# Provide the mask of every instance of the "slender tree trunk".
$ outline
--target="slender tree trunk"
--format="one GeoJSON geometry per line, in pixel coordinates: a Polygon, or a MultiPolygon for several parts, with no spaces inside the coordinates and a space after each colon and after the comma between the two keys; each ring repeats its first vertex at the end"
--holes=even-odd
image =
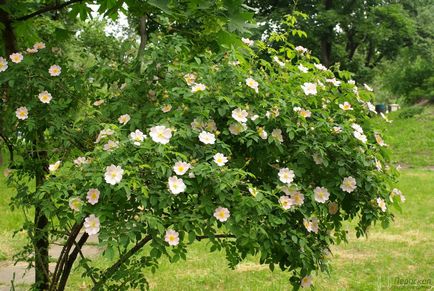
{"type": "Polygon", "coordinates": [[[351,31],[346,31],[347,39],[346,47],[347,57],[349,61],[352,61],[353,58],[357,48],[359,45],[359,43],[355,41],[355,35],[356,33],[354,29],[349,30],[351,31]]]}
{"type": "MultiPolygon", "coordinates": [[[[2,33],[5,52],[7,56],[17,51],[16,44],[16,37],[14,29],[13,29],[11,16],[5,11],[1,9],[0,10],[0,21],[4,26],[3,32],[2,33]]],[[[4,5],[8,1],[4,0],[0,0],[0,5],[4,5]]]]}
{"type": "Polygon", "coordinates": [[[62,291],[65,290],[66,284],[70,274],[73,265],[77,257],[77,256],[81,251],[82,247],[89,237],[88,233],[84,233],[76,245],[76,246],[72,252],[68,257],[68,259],[66,263],[60,279],[58,291],[62,291]]]}
{"type": "MultiPolygon", "coordinates": [[[[327,23],[326,31],[327,32],[323,34],[321,38],[320,44],[321,48],[321,60],[324,65],[328,67],[332,64],[332,44],[333,30],[333,26],[328,24],[327,23]]],[[[333,4],[332,0],[324,0],[324,4],[325,8],[326,11],[332,9],[332,4],[333,4]]]]}
{"type": "Polygon", "coordinates": [[[138,54],[137,56],[140,62],[140,58],[143,56],[144,50],[146,46],[148,38],[147,27],[148,18],[147,15],[144,15],[140,17],[139,22],[139,27],[140,41],[140,45],[138,50],[138,54]]]}
{"type": "MultiPolygon", "coordinates": [[[[36,240],[34,245],[35,247],[35,282],[37,290],[47,290],[49,282],[49,264],[48,260],[49,256],[48,251],[49,247],[48,232],[47,233],[48,219],[43,213],[41,206],[35,206],[35,238],[36,240]]],[[[37,174],[36,179],[37,183],[37,187],[41,186],[44,182],[43,172],[42,174],[37,174]]]]}
{"type": "Polygon", "coordinates": [[[371,64],[371,59],[373,58],[374,52],[374,44],[373,46],[372,42],[369,42],[368,48],[365,60],[365,66],[367,67],[371,67],[370,62],[371,64]]]}

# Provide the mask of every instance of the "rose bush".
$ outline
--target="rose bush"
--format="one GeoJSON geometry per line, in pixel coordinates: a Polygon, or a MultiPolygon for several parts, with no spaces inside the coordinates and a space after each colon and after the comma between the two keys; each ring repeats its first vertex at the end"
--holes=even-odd
{"type": "Polygon", "coordinates": [[[262,41],[244,40],[245,46],[220,53],[208,51],[198,54],[192,51],[188,40],[176,35],[156,35],[147,48],[140,72],[123,73],[115,68],[109,74],[119,79],[109,88],[102,89],[103,78],[93,73],[96,79],[90,82],[87,76],[62,56],[47,49],[27,57],[18,64],[11,64],[1,77],[20,90],[22,98],[16,98],[5,113],[22,151],[27,153],[33,150],[25,145],[35,131],[42,130],[51,162],[46,182],[30,198],[24,170],[35,160],[18,160],[9,180],[19,189],[15,205],[39,205],[51,222],[49,230],[53,240],[67,238],[64,263],[52,275],[67,279],[66,265],[73,262],[89,235],[97,234],[105,255],[115,263],[104,271],[82,258],[83,274],[92,278],[95,291],[104,288],[115,290],[147,286],[140,270],[145,267],[157,269],[159,257],[168,256],[172,262],[186,258],[188,245],[198,240],[209,239],[212,251],[224,249],[231,268],[249,255],[257,255],[261,264],[268,264],[273,271],[275,264],[290,273],[290,281],[295,288],[311,286],[313,272],[327,269],[327,256],[331,245],[346,240],[345,221],[355,220],[357,236],[365,235],[369,226],[378,221],[386,227],[392,218],[390,205],[399,208],[397,196],[404,197],[393,187],[397,174],[389,164],[387,146],[369,120],[376,114],[370,102],[374,94],[356,86],[349,73],[322,66],[306,49],[287,43],[287,34],[273,34],[268,41],[282,44],[277,52],[262,41]],[[61,67],[54,74],[47,69],[55,64],[61,67]],[[39,82],[26,83],[28,78],[36,78],[39,82]],[[71,242],[80,235],[76,248],[71,242]],[[71,102],[81,102],[82,106],[70,106],[71,102]],[[144,245],[149,245],[149,251],[142,251],[144,245]],[[85,233],[78,232],[84,226],[85,233]]]}

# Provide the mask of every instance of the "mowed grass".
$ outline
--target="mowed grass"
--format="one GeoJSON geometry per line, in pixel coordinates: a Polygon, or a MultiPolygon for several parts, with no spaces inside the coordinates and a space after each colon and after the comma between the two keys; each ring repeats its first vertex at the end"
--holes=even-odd
{"type": "Polygon", "coordinates": [[[410,118],[399,118],[401,111],[392,112],[387,117],[393,121],[392,123],[386,123],[379,116],[375,121],[376,125],[384,133],[385,141],[390,147],[393,153],[392,158],[395,163],[400,163],[410,167],[432,167],[434,170],[434,106],[425,106],[423,112],[410,118]]]}
{"type": "Polygon", "coordinates": [[[9,205],[12,198],[14,194],[13,190],[8,188],[6,184],[6,179],[3,175],[3,168],[0,167],[0,236],[0,261],[5,260],[10,260],[14,254],[22,248],[25,235],[24,233],[17,233],[16,237],[12,237],[15,230],[19,230],[24,220],[22,211],[18,210],[12,211],[9,205]]]}

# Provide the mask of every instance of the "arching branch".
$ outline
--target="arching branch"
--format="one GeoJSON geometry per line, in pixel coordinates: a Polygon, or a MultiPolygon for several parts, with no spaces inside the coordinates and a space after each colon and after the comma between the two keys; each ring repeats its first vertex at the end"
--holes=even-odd
{"type": "Polygon", "coordinates": [[[20,21],[24,21],[29,19],[40,15],[47,12],[59,10],[75,3],[79,2],[83,2],[85,0],[72,0],[62,3],[56,3],[49,5],[47,5],[36,11],[27,15],[19,17],[12,19],[13,22],[20,21]]]}
{"type": "Polygon", "coordinates": [[[101,290],[101,287],[105,284],[107,280],[111,278],[116,271],[132,256],[136,253],[150,241],[153,239],[149,235],[145,237],[140,241],[126,253],[119,258],[117,262],[110,267],[104,272],[100,278],[100,280],[96,283],[92,289],[93,291],[100,290],[101,290]]]}

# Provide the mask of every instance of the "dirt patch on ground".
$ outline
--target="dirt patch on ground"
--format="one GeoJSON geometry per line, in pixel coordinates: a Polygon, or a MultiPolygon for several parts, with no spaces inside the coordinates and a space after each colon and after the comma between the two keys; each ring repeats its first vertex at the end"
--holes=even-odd
{"type": "Polygon", "coordinates": [[[410,246],[414,246],[424,242],[426,242],[430,241],[430,239],[427,235],[426,233],[418,231],[419,230],[414,230],[399,234],[377,233],[369,238],[371,239],[369,240],[376,241],[383,241],[399,243],[404,243],[410,246]]]}
{"type": "Polygon", "coordinates": [[[421,167],[413,167],[412,165],[403,163],[399,163],[397,164],[398,168],[403,169],[416,169],[425,170],[434,171],[434,165],[425,166],[421,167]]]}
{"type": "Polygon", "coordinates": [[[266,265],[262,265],[250,262],[245,262],[237,265],[235,269],[236,272],[244,272],[255,271],[259,271],[263,270],[268,269],[268,266],[266,265]]]}
{"type": "Polygon", "coordinates": [[[368,260],[374,257],[375,257],[374,254],[362,251],[356,250],[335,249],[332,256],[338,259],[346,261],[363,261],[368,260]]]}
{"type": "MultiPolygon", "coordinates": [[[[12,261],[2,261],[0,264],[0,291],[6,290],[10,290],[11,286],[12,286],[11,282],[15,277],[14,285],[29,285],[33,283],[35,274],[34,269],[27,270],[28,264],[24,262],[20,262],[15,265],[12,261]]],[[[97,241],[97,237],[96,236],[91,239],[89,243],[83,246],[82,250],[84,255],[87,257],[96,257],[103,251],[95,245],[97,241]]],[[[60,254],[62,247],[61,245],[54,245],[54,243],[51,247],[49,252],[51,257],[56,259],[60,254]]],[[[54,272],[55,263],[50,263],[50,270],[54,272]]],[[[27,290],[28,288],[15,287],[15,290],[27,290]]]]}

